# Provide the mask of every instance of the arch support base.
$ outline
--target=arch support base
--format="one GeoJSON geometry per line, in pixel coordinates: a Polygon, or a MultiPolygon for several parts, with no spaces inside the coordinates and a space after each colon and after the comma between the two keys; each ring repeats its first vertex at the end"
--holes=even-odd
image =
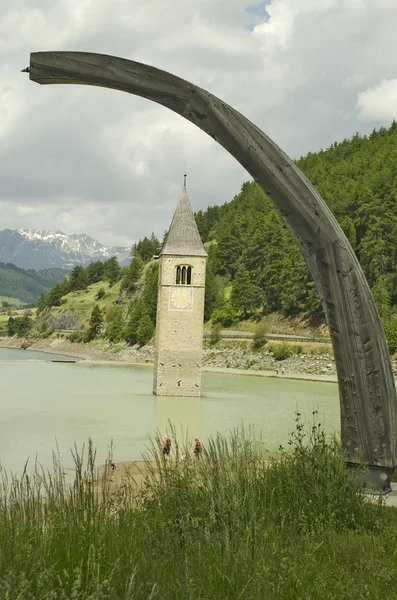
{"type": "Polygon", "coordinates": [[[363,486],[366,492],[370,494],[379,494],[380,491],[383,494],[387,494],[392,491],[391,484],[391,479],[395,470],[395,467],[389,467],[369,465],[365,467],[361,464],[347,462],[346,464],[347,468],[354,472],[363,486]]]}

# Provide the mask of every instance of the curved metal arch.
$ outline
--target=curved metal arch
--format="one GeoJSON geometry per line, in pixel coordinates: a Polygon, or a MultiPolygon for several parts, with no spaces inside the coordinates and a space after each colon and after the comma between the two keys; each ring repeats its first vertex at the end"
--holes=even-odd
{"type": "Polygon", "coordinates": [[[248,171],[274,203],[299,245],[311,273],[320,296],[332,339],[338,376],[341,412],[342,441],[349,464],[365,463],[375,467],[395,467],[397,454],[397,404],[395,384],[385,338],[376,307],[363,272],[349,243],[329,208],[303,174],[277,145],[255,125],[231,107],[205,90],[173,75],[150,66],[121,58],[98,54],[74,52],[40,52],[31,54],[30,79],[41,84],[74,84],[93,85],[116,89],[149,99],[170,109],[193,123],[219,143],[248,171]]]}

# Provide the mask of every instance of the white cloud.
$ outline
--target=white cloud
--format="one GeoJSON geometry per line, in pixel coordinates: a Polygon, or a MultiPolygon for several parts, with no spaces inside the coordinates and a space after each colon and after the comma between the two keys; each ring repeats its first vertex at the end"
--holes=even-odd
{"type": "Polygon", "coordinates": [[[267,0],[261,5],[248,0],[200,0],[163,2],[159,0],[23,0],[0,0],[0,229],[24,227],[85,231],[106,243],[135,240],[154,231],[160,236],[168,226],[181,189],[185,161],[188,168],[189,191],[194,209],[231,200],[248,174],[215,142],[182,118],[145,100],[110,90],[76,86],[37,86],[19,71],[28,64],[31,50],[78,50],[107,53],[145,62],[179,75],[214,92],[255,122],[294,158],[362,130],[363,134],[393,118],[397,16],[396,0],[267,0]]]}
{"type": "Polygon", "coordinates": [[[377,85],[363,92],[359,93],[357,101],[357,108],[360,120],[381,121],[397,119],[397,78],[389,80],[384,80],[377,85]]]}

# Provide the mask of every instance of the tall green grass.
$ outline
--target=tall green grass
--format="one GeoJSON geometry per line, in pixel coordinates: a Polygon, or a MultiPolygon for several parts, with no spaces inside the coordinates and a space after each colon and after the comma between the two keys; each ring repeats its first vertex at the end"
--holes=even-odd
{"type": "Polygon", "coordinates": [[[85,454],[74,451],[76,475],[73,485],[66,484],[57,454],[52,471],[45,472],[37,468],[31,477],[26,470],[21,478],[9,478],[2,472],[0,503],[0,598],[9,600],[98,599],[227,599],[392,598],[397,585],[397,574],[394,566],[397,553],[396,516],[378,503],[369,503],[353,474],[346,470],[338,442],[327,440],[318,422],[306,431],[297,415],[296,431],[291,435],[289,447],[269,463],[264,460],[262,444],[241,429],[226,438],[220,435],[208,441],[200,458],[189,457],[186,448],[174,443],[171,456],[163,458],[160,438],[155,440],[146,457],[147,481],[140,492],[129,478],[115,490],[105,474],[99,476],[95,468],[95,452],[91,442],[85,454]],[[83,476],[94,483],[81,485],[83,476]]]}

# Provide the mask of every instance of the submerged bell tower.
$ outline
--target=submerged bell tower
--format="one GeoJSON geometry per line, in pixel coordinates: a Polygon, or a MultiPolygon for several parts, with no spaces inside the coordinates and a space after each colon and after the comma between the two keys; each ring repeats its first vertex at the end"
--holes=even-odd
{"type": "Polygon", "coordinates": [[[164,245],[160,254],[156,335],[155,349],[154,394],[166,396],[199,396],[201,392],[201,376],[205,287],[206,259],[207,255],[203,246],[187,194],[185,173],[183,190],[164,245]]]}

